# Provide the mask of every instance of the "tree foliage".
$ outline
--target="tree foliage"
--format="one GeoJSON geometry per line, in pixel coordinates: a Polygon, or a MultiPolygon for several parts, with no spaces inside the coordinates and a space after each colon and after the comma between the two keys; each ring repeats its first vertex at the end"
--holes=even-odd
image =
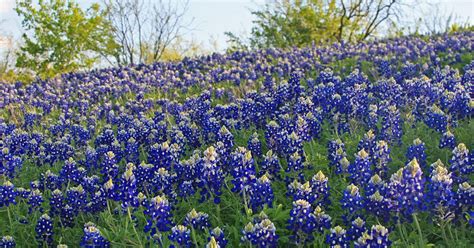
{"type": "Polygon", "coordinates": [[[111,34],[111,26],[105,17],[105,13],[98,4],[94,4],[85,11],[80,8],[76,2],[64,0],[39,0],[38,4],[34,4],[32,0],[19,0],[15,9],[17,13],[22,19],[22,26],[28,31],[22,35],[23,44],[20,48],[16,63],[17,67],[30,70],[40,77],[51,77],[60,73],[64,73],[84,68],[91,68],[98,60],[101,55],[110,55],[116,53],[116,45],[111,34]]]}
{"type": "MultiPolygon", "coordinates": [[[[374,35],[382,24],[397,16],[400,10],[401,3],[396,0],[278,0],[270,4],[266,4],[263,9],[251,12],[255,18],[248,44],[251,48],[280,47],[298,46],[297,47],[310,45],[314,42],[321,43],[339,41],[362,41],[374,35]]],[[[241,48],[243,43],[241,38],[231,33],[226,33],[232,45],[237,48],[241,48]]]]}

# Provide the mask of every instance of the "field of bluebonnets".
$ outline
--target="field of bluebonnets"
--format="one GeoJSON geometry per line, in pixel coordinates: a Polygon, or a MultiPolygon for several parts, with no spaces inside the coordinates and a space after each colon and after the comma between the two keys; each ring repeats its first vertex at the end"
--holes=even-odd
{"type": "Polygon", "coordinates": [[[203,56],[178,62],[105,69],[63,75],[58,78],[26,84],[0,84],[0,162],[0,247],[7,247],[192,247],[303,247],[474,247],[473,172],[474,128],[473,121],[474,33],[466,32],[452,35],[388,39],[356,44],[338,44],[287,50],[274,49],[203,56]]]}

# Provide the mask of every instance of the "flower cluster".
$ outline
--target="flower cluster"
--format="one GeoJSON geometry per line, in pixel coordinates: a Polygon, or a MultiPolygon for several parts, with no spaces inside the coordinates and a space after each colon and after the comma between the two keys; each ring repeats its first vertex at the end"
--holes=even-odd
{"type": "Polygon", "coordinates": [[[260,214],[259,218],[254,218],[254,223],[250,222],[245,226],[243,231],[242,242],[247,243],[247,242],[256,247],[278,247],[278,240],[279,236],[276,233],[276,228],[273,222],[264,214],[260,214]]]}
{"type": "MultiPolygon", "coordinates": [[[[472,179],[474,155],[469,137],[474,108],[472,89],[474,62],[465,62],[474,47],[474,33],[465,31],[422,38],[414,36],[349,43],[322,44],[304,48],[276,48],[207,55],[174,62],[161,62],[70,73],[48,79],[37,78],[32,82],[0,83],[0,192],[0,212],[11,228],[0,241],[0,247],[29,246],[15,227],[25,225],[18,230],[35,230],[39,246],[56,246],[62,230],[83,231],[83,236],[73,235],[72,246],[95,247],[113,246],[106,239],[114,229],[103,225],[99,228],[90,222],[105,223],[103,218],[112,218],[134,230],[137,239],[145,235],[148,239],[144,246],[213,247],[248,245],[260,247],[288,246],[290,241],[298,246],[325,244],[334,247],[390,247],[389,229],[375,223],[408,225],[415,213],[422,224],[451,222],[454,229],[466,229],[474,214],[472,179]],[[253,218],[240,234],[228,221],[253,218]],[[445,161],[446,149],[452,150],[451,160],[445,161]],[[271,218],[255,213],[265,211],[271,218]],[[216,227],[217,222],[227,233],[216,227]],[[287,230],[280,229],[286,222],[287,230]]],[[[444,241],[432,235],[423,237],[429,242],[444,245],[444,241]]],[[[433,225],[435,234],[444,225],[433,225]]]]}
{"type": "Polygon", "coordinates": [[[90,222],[89,222],[84,225],[84,235],[81,240],[80,246],[90,248],[95,247],[99,247],[103,248],[110,247],[110,242],[105,239],[101,234],[99,229],[98,229],[94,223],[90,222]]]}

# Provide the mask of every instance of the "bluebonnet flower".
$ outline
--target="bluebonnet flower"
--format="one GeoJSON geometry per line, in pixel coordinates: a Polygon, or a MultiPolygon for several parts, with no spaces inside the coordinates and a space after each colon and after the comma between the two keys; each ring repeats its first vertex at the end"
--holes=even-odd
{"type": "Polygon", "coordinates": [[[376,145],[374,151],[372,155],[372,159],[374,167],[374,174],[377,174],[384,178],[387,174],[388,170],[388,164],[391,160],[390,153],[390,149],[388,146],[387,142],[381,140],[376,142],[376,145]]]}
{"type": "Polygon", "coordinates": [[[184,223],[185,225],[197,230],[202,230],[210,226],[209,222],[209,218],[208,214],[202,212],[198,212],[193,208],[186,216],[184,223]]]}
{"type": "Polygon", "coordinates": [[[451,164],[450,171],[454,173],[453,178],[454,183],[458,184],[468,180],[467,177],[474,171],[474,167],[473,162],[469,154],[469,151],[464,143],[460,143],[452,152],[453,155],[450,161],[451,164]]]}
{"type": "Polygon", "coordinates": [[[413,141],[413,145],[410,146],[407,151],[406,156],[408,162],[413,160],[415,157],[418,162],[419,164],[422,168],[426,168],[427,164],[426,163],[426,149],[425,144],[418,138],[413,141]]]}
{"type": "Polygon", "coordinates": [[[271,150],[270,150],[264,155],[264,159],[261,165],[261,171],[263,174],[266,173],[272,177],[279,177],[279,173],[281,172],[282,168],[277,155],[271,150]]]}
{"type": "Polygon", "coordinates": [[[7,175],[8,177],[12,178],[15,176],[16,172],[20,170],[22,166],[22,161],[20,157],[13,154],[8,147],[4,147],[1,152],[0,163],[0,175],[3,174],[7,175]]]}
{"type": "Polygon", "coordinates": [[[152,182],[153,190],[156,192],[163,193],[170,197],[174,195],[175,194],[173,186],[173,182],[175,181],[176,175],[177,174],[171,174],[166,168],[162,167],[161,167],[155,172],[155,176],[152,180],[152,182]]]}
{"type": "Polygon", "coordinates": [[[222,167],[223,172],[227,173],[232,169],[230,165],[231,157],[231,150],[224,145],[225,144],[221,142],[217,142],[215,146],[215,150],[216,150],[218,157],[217,164],[221,169],[222,167]]]}
{"type": "Polygon", "coordinates": [[[50,208],[50,213],[52,216],[56,215],[60,213],[62,208],[64,207],[64,203],[63,194],[58,188],[51,193],[51,196],[49,200],[50,208]]]}
{"type": "Polygon", "coordinates": [[[311,204],[305,200],[298,200],[293,202],[293,207],[290,213],[290,218],[288,222],[288,229],[292,232],[292,236],[294,240],[297,244],[302,244],[313,239],[313,233],[316,227],[316,221],[311,204]]]}
{"type": "Polygon", "coordinates": [[[126,208],[130,206],[137,206],[136,197],[138,193],[135,175],[134,174],[135,167],[133,163],[128,163],[127,166],[125,173],[122,176],[121,180],[120,189],[119,189],[121,193],[122,207],[126,208]]]}
{"type": "Polygon", "coordinates": [[[92,213],[97,213],[102,211],[106,209],[107,205],[107,199],[105,194],[103,190],[101,188],[91,195],[91,196],[89,201],[86,206],[86,211],[92,213]]]}
{"type": "Polygon", "coordinates": [[[343,210],[346,210],[346,214],[344,214],[344,218],[348,221],[352,221],[352,217],[357,215],[358,213],[362,208],[363,202],[362,203],[362,198],[359,191],[359,188],[353,184],[350,184],[343,192],[343,196],[341,200],[341,206],[343,210]]]}
{"type": "Polygon", "coordinates": [[[347,232],[347,238],[352,241],[354,241],[358,239],[367,231],[365,224],[366,224],[364,220],[359,217],[358,217],[350,223],[352,224],[347,232]]]}
{"type": "Polygon", "coordinates": [[[148,163],[153,164],[155,172],[158,168],[162,167],[167,168],[165,169],[170,170],[172,167],[172,163],[173,159],[171,154],[169,142],[166,141],[158,145],[157,143],[151,146],[148,155],[148,163]]]}
{"type": "Polygon", "coordinates": [[[458,214],[459,214],[469,209],[471,209],[474,205],[474,188],[467,182],[462,182],[464,183],[460,184],[457,190],[455,195],[456,203],[456,210],[458,214]]]}
{"type": "Polygon", "coordinates": [[[62,181],[60,177],[49,170],[45,171],[47,172],[41,174],[40,183],[41,185],[45,185],[47,189],[53,191],[56,189],[62,188],[61,187],[62,181]]]}
{"type": "Polygon", "coordinates": [[[211,236],[209,239],[209,241],[207,245],[206,243],[206,248],[219,248],[222,246],[220,245],[219,245],[214,236],[211,236]]]}
{"type": "Polygon", "coordinates": [[[110,242],[105,239],[101,234],[99,229],[98,229],[94,223],[90,222],[89,222],[84,225],[84,235],[81,240],[80,245],[81,247],[92,248],[105,248],[110,247],[110,242]]]}
{"type": "Polygon", "coordinates": [[[42,210],[41,206],[44,200],[43,197],[42,192],[37,189],[33,190],[32,190],[30,195],[28,197],[29,213],[31,213],[36,210],[39,210],[41,213],[42,211],[42,210]]]}
{"type": "Polygon", "coordinates": [[[378,114],[378,109],[377,105],[373,104],[369,105],[369,111],[367,117],[366,115],[366,120],[367,126],[369,129],[377,131],[378,130],[377,125],[379,118],[378,114]]]}
{"type": "Polygon", "coordinates": [[[53,238],[53,223],[51,219],[47,214],[43,214],[39,219],[36,225],[35,229],[36,235],[36,239],[39,244],[39,246],[44,246],[44,244],[47,246],[52,246],[53,238]]]}
{"type": "Polygon", "coordinates": [[[270,208],[272,207],[272,203],[274,198],[273,190],[271,186],[271,183],[267,175],[263,175],[254,182],[251,186],[249,190],[249,204],[253,211],[255,212],[262,209],[266,204],[270,208]]]}
{"type": "Polygon", "coordinates": [[[63,208],[62,208],[60,212],[60,216],[61,224],[66,227],[73,227],[74,223],[74,220],[78,213],[79,212],[68,204],[65,204],[63,208]]]}
{"type": "Polygon", "coordinates": [[[16,204],[16,198],[18,195],[18,193],[13,184],[9,181],[5,181],[2,186],[1,184],[0,187],[0,208],[5,206],[7,207],[11,204],[16,204]]]}
{"type": "Polygon", "coordinates": [[[299,154],[301,153],[297,152],[295,152],[289,156],[287,170],[286,168],[286,172],[290,172],[301,173],[304,168],[304,157],[299,154]]]}
{"type": "Polygon", "coordinates": [[[177,193],[179,197],[186,198],[195,194],[196,191],[192,181],[183,181],[183,182],[179,184],[177,189],[177,193]]]}
{"type": "MultiPolygon", "coordinates": [[[[338,174],[347,173],[348,169],[350,165],[350,162],[345,155],[336,163],[336,168],[335,173],[338,174]]],[[[341,149],[337,150],[340,151],[341,149]]]]}
{"type": "Polygon", "coordinates": [[[359,143],[357,147],[357,150],[363,150],[369,154],[369,156],[373,157],[375,152],[376,144],[376,137],[373,131],[374,130],[369,130],[368,132],[364,134],[364,138],[363,139],[359,141],[359,143]]]}
{"type": "Polygon", "coordinates": [[[0,240],[0,247],[5,248],[14,248],[16,247],[16,243],[13,237],[11,236],[3,236],[0,240]]]}
{"type": "Polygon", "coordinates": [[[221,248],[225,248],[228,242],[226,238],[225,237],[224,232],[218,227],[215,228],[211,230],[210,231],[210,235],[209,244],[205,247],[208,248],[214,248],[218,247],[221,248]],[[214,242],[211,241],[214,240],[214,242]],[[211,244],[213,245],[208,245],[211,244]],[[216,245],[218,246],[213,246],[216,245]],[[214,243],[215,241],[215,245],[214,243]]]}
{"type": "Polygon", "coordinates": [[[208,195],[213,198],[213,199],[216,204],[220,202],[221,188],[224,181],[224,175],[222,169],[217,165],[218,159],[218,155],[214,147],[210,145],[206,150],[202,159],[202,171],[199,178],[200,182],[199,186],[203,192],[201,194],[204,196],[208,195]]]}
{"type": "Polygon", "coordinates": [[[87,192],[84,191],[83,187],[80,185],[76,187],[71,187],[66,193],[66,199],[69,205],[73,208],[76,213],[83,210],[85,207],[87,203],[87,192]]]}
{"type": "Polygon", "coordinates": [[[339,248],[346,248],[350,247],[349,239],[348,239],[346,234],[346,230],[340,226],[336,226],[335,228],[331,228],[330,232],[332,232],[326,236],[326,244],[327,244],[332,248],[338,247],[339,248]]]}
{"type": "Polygon", "coordinates": [[[279,140],[278,136],[280,132],[280,127],[276,122],[272,120],[266,126],[265,135],[266,143],[269,149],[280,152],[279,145],[279,140]]]}
{"type": "Polygon", "coordinates": [[[319,206],[317,206],[314,211],[313,216],[314,214],[315,226],[315,230],[320,233],[324,233],[324,229],[329,229],[331,226],[331,217],[323,211],[323,209],[319,206]]]}
{"type": "Polygon", "coordinates": [[[347,167],[344,168],[343,166],[347,160],[346,156],[345,147],[344,143],[339,139],[331,141],[328,144],[328,154],[329,166],[331,167],[335,167],[336,173],[336,174],[340,174],[345,172],[347,171],[347,167]],[[340,161],[345,158],[344,162],[340,161]]]}
{"type": "Polygon", "coordinates": [[[286,196],[291,197],[292,197],[293,201],[299,200],[302,199],[308,201],[310,204],[314,202],[315,198],[314,194],[313,194],[311,186],[309,181],[303,184],[297,181],[299,180],[295,179],[294,178],[293,182],[289,183],[287,187],[288,188],[286,196]]]}
{"type": "Polygon", "coordinates": [[[108,151],[105,155],[105,156],[101,164],[101,172],[104,176],[106,178],[116,178],[118,175],[119,171],[118,167],[115,153],[111,151],[108,151]]]}
{"type": "Polygon", "coordinates": [[[440,108],[435,105],[433,105],[427,113],[427,118],[426,116],[425,122],[428,126],[429,127],[435,129],[436,132],[442,133],[446,131],[447,130],[448,120],[447,116],[445,114],[440,108]]]}
{"type": "Polygon", "coordinates": [[[183,133],[183,132],[178,129],[173,129],[173,132],[171,137],[171,141],[173,144],[177,144],[179,148],[182,152],[180,155],[184,154],[186,143],[186,138],[183,133]]]}
{"type": "Polygon", "coordinates": [[[258,136],[257,132],[254,132],[250,137],[247,144],[248,148],[252,153],[254,156],[258,157],[262,156],[262,150],[261,143],[258,136]]]}
{"type": "Polygon", "coordinates": [[[391,243],[389,239],[389,233],[388,229],[381,225],[376,225],[371,227],[371,229],[370,234],[366,233],[355,242],[355,248],[369,248],[374,247],[381,248],[390,247],[391,243]]]}
{"type": "Polygon", "coordinates": [[[312,137],[310,131],[309,125],[308,124],[304,118],[300,116],[298,116],[296,122],[296,133],[299,138],[303,141],[309,141],[312,137]]]}
{"type": "Polygon", "coordinates": [[[236,151],[232,153],[232,158],[231,162],[232,164],[232,168],[231,173],[233,177],[232,183],[234,184],[233,192],[241,192],[245,188],[249,187],[255,179],[255,172],[254,161],[252,155],[250,151],[243,147],[239,147],[236,151]]]}
{"type": "Polygon", "coordinates": [[[361,185],[365,185],[365,184],[372,175],[370,158],[368,153],[363,149],[356,154],[356,156],[355,161],[349,165],[348,171],[352,180],[352,182],[361,185]]]}
{"type": "Polygon", "coordinates": [[[147,188],[151,184],[154,177],[155,176],[154,171],[154,167],[152,164],[148,164],[143,161],[142,161],[134,171],[135,178],[137,186],[144,188],[147,188]]]}
{"type": "MultiPolygon", "coordinates": [[[[197,177],[199,176],[198,173],[200,169],[201,163],[202,162],[200,156],[199,152],[195,151],[187,160],[183,160],[176,164],[174,170],[176,172],[176,176],[178,181],[192,181],[197,177]]],[[[219,162],[220,158],[217,153],[216,157],[217,156],[218,157],[217,162],[219,162]]]]}
{"type": "Polygon", "coordinates": [[[102,188],[104,192],[106,197],[109,199],[116,201],[120,200],[121,196],[121,191],[120,191],[118,186],[114,184],[112,178],[108,178],[110,179],[104,184],[102,188]]]}
{"type": "MultiPolygon", "coordinates": [[[[341,116],[341,114],[340,113],[336,113],[335,115],[334,113],[333,120],[336,124],[337,122],[337,132],[341,134],[348,133],[352,132],[351,131],[351,127],[347,116],[341,116]]],[[[338,102],[340,102],[340,99],[338,99],[338,102]]]]}
{"type": "Polygon", "coordinates": [[[279,141],[279,145],[280,147],[286,155],[291,155],[295,153],[299,153],[301,154],[303,150],[303,140],[298,136],[296,132],[292,132],[292,133],[288,135],[284,135],[280,136],[281,138],[279,141]]]}
{"type": "Polygon", "coordinates": [[[474,211],[470,210],[472,211],[469,211],[468,216],[467,215],[468,222],[471,227],[474,227],[474,211]]]}
{"type": "Polygon", "coordinates": [[[381,135],[382,139],[387,141],[388,142],[400,142],[400,141],[402,134],[402,122],[399,111],[395,105],[390,105],[383,111],[382,126],[381,135]]]}
{"type": "Polygon", "coordinates": [[[386,190],[386,184],[381,178],[379,175],[375,174],[375,175],[371,177],[367,184],[365,185],[364,192],[366,196],[369,196],[378,191],[383,194],[385,194],[386,190]]]}
{"type": "Polygon", "coordinates": [[[60,172],[60,178],[67,183],[69,181],[76,183],[80,183],[82,180],[82,174],[79,170],[76,163],[73,158],[69,158],[64,164],[61,169],[60,172]]]}
{"type": "Polygon", "coordinates": [[[308,112],[304,117],[304,119],[306,122],[308,126],[310,138],[318,138],[320,137],[322,128],[320,123],[321,121],[318,117],[313,114],[313,112],[308,112]]]}
{"type": "Polygon", "coordinates": [[[440,140],[439,147],[440,148],[447,148],[454,149],[456,146],[456,139],[454,135],[449,130],[445,132],[444,132],[440,140]]]}
{"type": "Polygon", "coordinates": [[[172,225],[171,218],[172,217],[171,210],[168,200],[165,196],[156,196],[150,200],[143,213],[147,216],[147,223],[144,229],[145,233],[151,231],[151,237],[157,232],[164,232],[170,230],[170,226],[172,225]]]}
{"type": "Polygon", "coordinates": [[[126,143],[124,152],[126,161],[129,162],[136,164],[140,163],[139,162],[139,145],[136,140],[132,137],[128,139],[126,143]]]}
{"type": "Polygon", "coordinates": [[[403,217],[410,219],[412,214],[417,212],[423,208],[424,186],[424,181],[423,173],[415,157],[412,161],[407,164],[404,168],[400,168],[396,173],[392,175],[389,185],[391,199],[393,200],[394,206],[396,211],[402,214],[402,218],[403,217]]]}
{"type": "Polygon", "coordinates": [[[96,168],[98,164],[98,154],[95,149],[91,147],[87,147],[85,154],[85,159],[84,161],[85,165],[88,170],[96,168]]]}
{"type": "Polygon", "coordinates": [[[431,211],[435,213],[444,215],[444,214],[449,212],[450,208],[454,205],[452,186],[453,179],[452,181],[451,175],[440,160],[438,160],[431,165],[432,170],[429,181],[428,187],[427,198],[427,202],[429,206],[431,211]]]}
{"type": "Polygon", "coordinates": [[[231,132],[224,126],[222,126],[219,131],[217,135],[217,141],[219,141],[223,143],[225,147],[231,151],[234,145],[234,138],[231,132]]]}
{"type": "Polygon", "coordinates": [[[250,222],[244,227],[242,241],[247,242],[254,246],[261,248],[268,247],[277,247],[278,243],[278,235],[276,234],[276,230],[275,226],[272,221],[267,218],[263,218],[262,220],[254,224],[250,222]]]}
{"type": "Polygon", "coordinates": [[[367,213],[381,218],[382,220],[387,221],[390,219],[391,202],[389,198],[386,197],[377,189],[374,193],[366,196],[364,200],[364,207],[367,213]]]}
{"type": "Polygon", "coordinates": [[[324,175],[323,171],[318,171],[312,178],[310,182],[311,188],[315,199],[314,204],[318,206],[322,206],[330,204],[329,196],[330,194],[330,189],[328,183],[328,177],[324,175]]]}
{"type": "Polygon", "coordinates": [[[177,247],[191,247],[192,243],[191,244],[191,239],[190,230],[185,226],[181,225],[177,225],[172,228],[171,232],[173,232],[169,235],[169,239],[177,244],[177,247]]]}
{"type": "Polygon", "coordinates": [[[17,189],[18,195],[19,196],[24,199],[28,199],[30,197],[32,190],[23,188],[22,187],[18,187],[17,189]]]}

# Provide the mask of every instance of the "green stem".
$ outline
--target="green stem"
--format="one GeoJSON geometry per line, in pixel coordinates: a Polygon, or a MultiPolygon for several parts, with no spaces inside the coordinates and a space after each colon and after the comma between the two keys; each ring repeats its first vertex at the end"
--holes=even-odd
{"type": "Polygon", "coordinates": [[[107,201],[107,205],[108,211],[110,216],[112,216],[111,208],[110,207],[110,203],[108,199],[107,201]]]}
{"type": "Polygon", "coordinates": [[[451,240],[454,240],[454,238],[453,234],[451,230],[451,226],[449,224],[448,226],[448,231],[450,235],[451,240]]]}
{"type": "Polygon", "coordinates": [[[221,218],[221,214],[220,203],[215,207],[217,207],[217,211],[216,212],[218,213],[216,213],[219,220],[219,221],[223,220],[221,218]]]}
{"type": "Polygon", "coordinates": [[[400,237],[403,243],[406,245],[407,243],[404,237],[404,234],[402,230],[400,221],[397,221],[397,226],[399,234],[400,232],[400,237]]]}
{"type": "Polygon", "coordinates": [[[132,216],[131,213],[130,207],[127,207],[128,216],[131,222],[132,226],[133,229],[139,243],[140,247],[143,247],[140,237],[137,231],[133,222],[132,216]]]}
{"type": "Polygon", "coordinates": [[[251,215],[251,214],[248,207],[246,193],[245,187],[243,190],[242,188],[244,201],[244,206],[247,217],[250,217],[251,215]]]}
{"type": "Polygon", "coordinates": [[[191,233],[194,245],[196,246],[194,247],[199,247],[197,241],[195,230],[192,226],[191,231],[191,233]]]}
{"type": "Polygon", "coordinates": [[[425,247],[425,243],[423,237],[423,236],[419,222],[417,218],[417,216],[415,212],[413,215],[414,220],[419,236],[419,243],[420,247],[425,247]]]}
{"type": "Polygon", "coordinates": [[[443,224],[441,224],[441,226],[442,236],[447,246],[451,245],[450,244],[450,243],[447,237],[445,229],[445,225],[443,224]]]}
{"type": "Polygon", "coordinates": [[[12,229],[13,225],[12,224],[12,220],[10,212],[10,206],[7,206],[7,213],[9,221],[10,231],[12,229]]]}

